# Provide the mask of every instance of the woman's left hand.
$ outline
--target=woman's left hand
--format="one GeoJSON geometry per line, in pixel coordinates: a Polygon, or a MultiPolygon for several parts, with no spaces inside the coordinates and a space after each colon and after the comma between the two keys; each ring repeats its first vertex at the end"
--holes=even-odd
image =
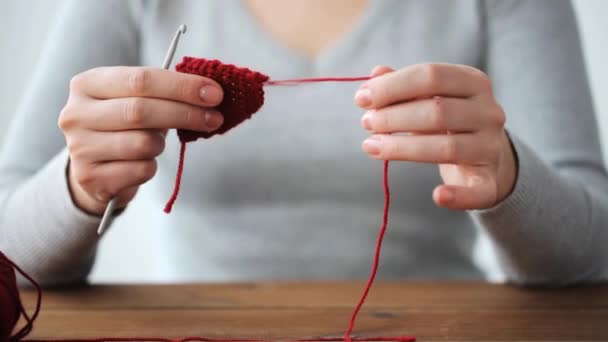
{"type": "Polygon", "coordinates": [[[367,111],[361,119],[362,126],[374,134],[363,142],[363,149],[374,159],[408,161],[438,164],[443,183],[434,189],[433,198],[437,205],[454,209],[483,209],[492,207],[507,197],[513,189],[517,175],[516,159],[509,139],[504,129],[505,115],[501,107],[493,96],[491,82],[485,73],[469,66],[445,64],[417,64],[395,71],[387,67],[376,67],[372,73],[375,77],[364,84],[356,93],[355,102],[367,111]]]}

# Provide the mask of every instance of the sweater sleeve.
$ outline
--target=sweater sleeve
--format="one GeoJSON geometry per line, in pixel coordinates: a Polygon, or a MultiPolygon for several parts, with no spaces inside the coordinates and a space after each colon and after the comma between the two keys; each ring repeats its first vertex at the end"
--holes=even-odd
{"type": "Polygon", "coordinates": [[[506,279],[520,284],[557,286],[605,279],[608,272],[608,248],[604,247],[608,239],[608,180],[602,159],[593,107],[586,77],[575,17],[570,2],[562,0],[520,1],[486,1],[487,47],[487,70],[494,83],[495,93],[507,116],[507,125],[518,160],[518,178],[512,194],[494,208],[470,213],[487,235],[506,279]]]}
{"type": "Polygon", "coordinates": [[[85,214],[74,205],[67,185],[66,172],[68,157],[63,136],[57,126],[57,119],[68,97],[70,79],[79,72],[101,65],[136,65],[139,59],[139,42],[135,3],[117,0],[103,1],[89,1],[69,0],[62,9],[44,47],[34,71],[34,77],[15,114],[0,155],[0,249],[44,285],[55,285],[85,280],[92,266],[98,240],[95,231],[100,218],[85,214]]]}

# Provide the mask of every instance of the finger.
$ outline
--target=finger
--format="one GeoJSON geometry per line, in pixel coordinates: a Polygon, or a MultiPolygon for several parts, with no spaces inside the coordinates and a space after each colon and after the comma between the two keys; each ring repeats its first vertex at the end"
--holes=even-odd
{"type": "Polygon", "coordinates": [[[180,73],[158,68],[140,67],[102,67],[87,71],[75,77],[72,81],[71,88],[76,89],[93,98],[106,99],[128,97],[147,97],[164,99],[188,103],[199,106],[210,107],[218,106],[223,97],[223,91],[220,85],[212,79],[184,73],[180,73]]]}
{"type": "Polygon", "coordinates": [[[138,160],[153,159],[162,153],[165,147],[165,139],[162,133],[158,130],[129,130],[131,131],[105,132],[86,131],[86,137],[80,137],[79,139],[86,139],[91,143],[81,144],[77,147],[70,147],[70,153],[72,158],[85,160],[96,163],[122,160],[126,161],[131,160],[138,160]]]}
{"type": "Polygon", "coordinates": [[[435,188],[433,192],[433,200],[438,206],[457,210],[470,210],[490,208],[496,204],[497,194],[496,187],[494,183],[488,180],[476,185],[468,187],[464,186],[445,185],[441,185],[435,188]]]}
{"type": "Polygon", "coordinates": [[[420,98],[436,96],[455,97],[469,97],[490,89],[490,81],[484,73],[474,68],[462,65],[442,64],[417,64],[389,73],[374,78],[364,83],[355,96],[356,103],[360,106],[367,109],[376,109],[395,103],[420,98]]]}
{"type": "Polygon", "coordinates": [[[452,134],[448,135],[374,135],[364,141],[363,146],[363,150],[369,154],[372,158],[383,160],[395,160],[428,163],[453,164],[483,165],[489,163],[492,157],[491,144],[484,143],[484,141],[474,134],[452,134]]]}
{"type": "Polygon", "coordinates": [[[115,196],[117,200],[117,207],[119,208],[123,208],[127,206],[135,196],[136,195],[139,188],[139,186],[134,186],[127,188],[119,193],[115,195],[115,196]]]}
{"type": "Polygon", "coordinates": [[[392,72],[395,70],[387,66],[382,65],[378,65],[373,68],[371,72],[371,77],[375,77],[380,76],[387,73],[392,72]]]}
{"type": "Polygon", "coordinates": [[[425,133],[442,131],[467,132],[474,132],[484,127],[491,115],[484,115],[479,102],[460,98],[447,98],[436,96],[436,97],[392,105],[376,110],[370,110],[363,115],[361,123],[364,128],[376,133],[419,132],[425,133]]]}
{"type": "Polygon", "coordinates": [[[77,116],[83,126],[90,129],[102,131],[115,131],[131,129],[184,129],[202,132],[210,132],[220,127],[223,122],[223,116],[215,110],[173,101],[138,97],[113,99],[98,101],[93,99],[90,106],[91,112],[85,114],[80,113],[66,114],[77,116]]]}
{"type": "Polygon", "coordinates": [[[132,187],[141,185],[153,178],[157,170],[157,164],[155,159],[149,160],[127,161],[117,161],[98,164],[91,164],[88,170],[85,168],[78,168],[74,170],[83,170],[88,175],[84,176],[76,175],[81,186],[100,203],[106,203],[116,195],[132,187]]]}

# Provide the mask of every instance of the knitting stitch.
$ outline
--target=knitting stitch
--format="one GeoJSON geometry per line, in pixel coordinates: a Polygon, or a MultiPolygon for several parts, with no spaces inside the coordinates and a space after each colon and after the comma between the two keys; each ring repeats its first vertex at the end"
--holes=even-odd
{"type": "Polygon", "coordinates": [[[202,58],[186,57],[183,58],[182,62],[176,65],[176,71],[184,73],[193,74],[209,78],[215,80],[222,88],[224,92],[224,97],[217,109],[224,117],[224,121],[220,128],[212,132],[197,132],[185,130],[178,130],[178,135],[181,142],[188,142],[197,140],[199,138],[209,138],[217,134],[223,134],[251,117],[256,112],[261,108],[264,103],[264,95],[263,84],[270,78],[265,75],[247,68],[241,68],[231,64],[224,64],[217,60],[207,60],[202,58]]]}

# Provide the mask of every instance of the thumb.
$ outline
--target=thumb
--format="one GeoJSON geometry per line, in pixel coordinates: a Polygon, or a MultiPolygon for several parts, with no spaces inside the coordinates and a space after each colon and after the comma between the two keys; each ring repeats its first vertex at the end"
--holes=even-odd
{"type": "Polygon", "coordinates": [[[443,185],[437,186],[433,192],[433,200],[438,206],[458,210],[468,210],[485,209],[490,208],[496,204],[497,196],[497,191],[495,183],[487,179],[485,182],[471,186],[443,185]]]}

